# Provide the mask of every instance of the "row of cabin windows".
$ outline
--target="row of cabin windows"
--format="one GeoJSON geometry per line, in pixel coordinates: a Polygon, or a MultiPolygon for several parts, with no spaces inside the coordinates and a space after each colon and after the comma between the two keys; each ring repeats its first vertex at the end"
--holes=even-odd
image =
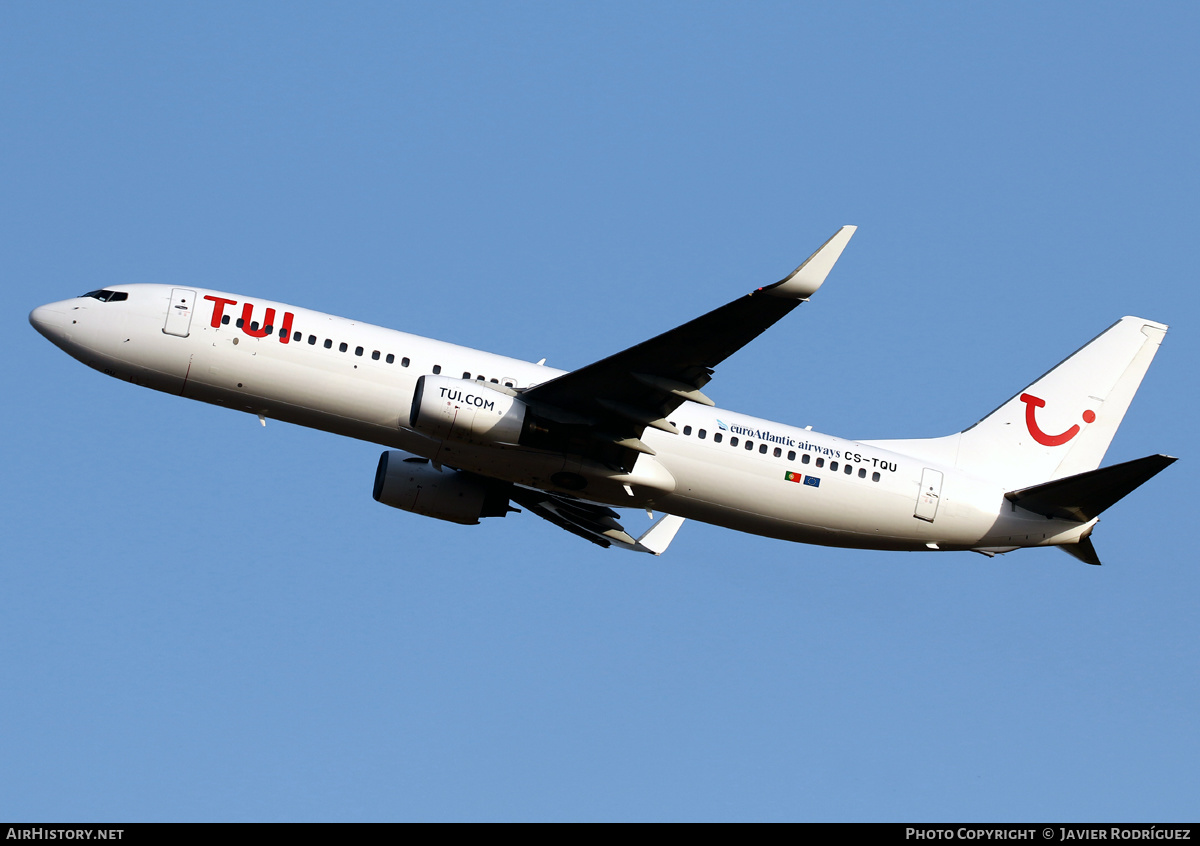
{"type": "MultiPolygon", "coordinates": [[[[823,457],[816,457],[814,462],[813,457],[809,452],[802,452],[800,456],[800,464],[807,464],[813,463],[818,468],[824,468],[827,460],[823,457]]],[[[775,459],[783,456],[783,449],[777,446],[772,449],[768,443],[760,442],[757,449],[760,454],[765,455],[770,451],[775,459]]],[[[846,475],[854,475],[855,467],[849,463],[842,463],[842,472],[846,475]]],[[[744,442],[744,450],[753,451],[755,447],[755,442],[747,438],[744,442]]],[[[725,437],[722,432],[714,432],[712,438],[715,443],[721,443],[725,437]]],[[[788,449],[787,456],[787,461],[792,462],[797,460],[797,451],[788,449]]],[[[833,460],[829,462],[829,472],[837,472],[839,468],[839,461],[833,460]]],[[[739,438],[732,435],[729,439],[729,445],[736,448],[739,444],[739,438]]],[[[860,467],[857,471],[857,476],[864,479],[868,476],[866,468],[860,467]]],[[[707,431],[702,428],[697,430],[697,437],[702,440],[707,438],[707,431]]],[[[871,474],[871,480],[878,483],[881,479],[880,472],[876,471],[871,474]]],[[[683,434],[689,437],[692,433],[691,425],[684,425],[683,434]]]]}
{"type": "MultiPolygon", "coordinates": [[[[304,337],[302,332],[294,331],[292,340],[297,343],[301,343],[304,337]]],[[[383,357],[386,364],[393,364],[396,359],[394,354],[388,353],[383,357]]],[[[495,384],[499,384],[499,380],[495,378],[488,380],[482,375],[476,375],[476,381],[489,381],[495,384]]],[[[353,353],[357,356],[362,356],[366,353],[364,347],[357,345],[353,353]]],[[[325,338],[323,343],[324,349],[332,349],[334,343],[332,339],[325,338]]],[[[371,359],[376,361],[380,360],[382,353],[378,350],[372,350],[371,359]]],[[[409,357],[404,357],[400,359],[401,367],[409,367],[411,363],[409,357]]],[[[314,335],[309,335],[306,342],[310,345],[316,345],[318,338],[314,335]]],[[[340,342],[338,348],[340,352],[347,352],[349,348],[347,342],[340,342]]],[[[259,329],[259,322],[251,321],[250,330],[256,333],[259,329]]],[[[231,319],[229,315],[222,315],[222,325],[228,325],[231,319]]],[[[441,365],[434,365],[432,371],[434,375],[439,375],[441,371],[441,365]]],[[[274,327],[269,325],[264,328],[267,335],[274,334],[274,327]]],[[[235,325],[239,328],[243,328],[244,322],[242,318],[237,318],[235,325]]],[[[282,327],[278,333],[280,338],[286,337],[287,329],[282,327]]],[[[464,372],[463,379],[470,380],[472,375],[468,372],[464,372]]],[[[509,387],[515,387],[514,382],[506,380],[504,384],[509,387]]]]}
{"type": "MultiPolygon", "coordinates": [[[[475,381],[479,381],[482,382],[487,381],[493,384],[500,384],[500,380],[496,378],[487,379],[484,375],[479,374],[474,377],[475,381]]],[[[462,376],[463,380],[470,380],[473,375],[469,372],[464,372],[462,376]]],[[[516,386],[511,380],[505,380],[504,385],[511,388],[516,386]]]]}

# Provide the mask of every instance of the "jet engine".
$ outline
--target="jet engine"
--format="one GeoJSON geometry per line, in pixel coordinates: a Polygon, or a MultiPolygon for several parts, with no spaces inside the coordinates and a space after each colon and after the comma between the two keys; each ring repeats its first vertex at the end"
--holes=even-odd
{"type": "Polygon", "coordinates": [[[395,508],[460,524],[477,524],[482,517],[506,516],[512,484],[453,470],[435,468],[428,460],[399,451],[385,451],[381,455],[377,469],[373,494],[376,501],[395,508]]]}
{"type": "Polygon", "coordinates": [[[418,379],[410,412],[410,428],[439,439],[448,439],[481,445],[504,443],[517,444],[525,422],[526,406],[521,400],[486,383],[424,374],[418,379]]]}

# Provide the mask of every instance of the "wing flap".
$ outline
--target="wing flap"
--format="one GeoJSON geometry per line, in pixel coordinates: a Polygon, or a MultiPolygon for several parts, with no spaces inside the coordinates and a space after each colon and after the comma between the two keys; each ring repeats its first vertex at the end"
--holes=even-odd
{"type": "Polygon", "coordinates": [[[574,534],[602,547],[616,546],[630,551],[643,552],[659,555],[666,550],[684,521],[682,517],[666,515],[654,524],[640,537],[636,539],[625,531],[617,520],[618,514],[610,508],[558,495],[525,488],[514,488],[511,499],[538,516],[574,534]]]}

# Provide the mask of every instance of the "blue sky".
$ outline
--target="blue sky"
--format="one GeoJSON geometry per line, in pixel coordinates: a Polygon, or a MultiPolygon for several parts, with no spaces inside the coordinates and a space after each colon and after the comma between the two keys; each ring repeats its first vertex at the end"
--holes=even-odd
{"type": "Polygon", "coordinates": [[[5,4],[0,7],[0,280],[5,296],[3,597],[0,646],[0,817],[48,820],[1195,820],[1200,792],[1200,631],[1189,437],[1197,412],[1195,254],[1200,10],[1192,3],[476,4],[5,4]],[[1105,566],[1092,569],[1055,550],[1026,550],[993,560],[969,553],[905,554],[797,546],[689,522],[662,558],[600,550],[526,513],[465,528],[380,507],[369,496],[379,448],[146,391],[90,371],[45,342],[25,321],[31,307],[117,282],[187,283],[276,299],[570,369],[608,355],[782,276],[844,223],[861,228],[820,294],[724,365],[706,391],[719,405],[852,438],[944,435],[969,425],[1120,316],[1135,313],[1173,326],[1106,458],[1108,464],[1162,451],[1183,459],[1107,513],[1093,537],[1105,566]]]}

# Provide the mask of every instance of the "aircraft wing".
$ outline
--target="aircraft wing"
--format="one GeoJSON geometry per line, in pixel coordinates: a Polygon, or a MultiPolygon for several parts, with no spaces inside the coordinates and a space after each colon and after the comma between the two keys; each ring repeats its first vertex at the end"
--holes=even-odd
{"type": "Polygon", "coordinates": [[[591,542],[606,548],[614,545],[624,549],[658,555],[665,551],[684,521],[681,517],[665,515],[648,529],[643,535],[636,539],[627,533],[618,521],[618,513],[610,508],[560,495],[515,486],[510,496],[512,500],[537,515],[591,542]]]}
{"type": "MultiPolygon", "coordinates": [[[[709,382],[715,367],[810,297],[820,287],[857,228],[845,225],[788,276],[772,285],[757,290],[674,329],[594,363],[522,391],[522,398],[541,414],[566,426],[586,427],[591,441],[653,455],[653,451],[639,440],[646,426],[673,433],[677,432],[666,417],[686,400],[714,405],[700,390],[709,382]]],[[[576,451],[587,453],[593,450],[577,447],[581,440],[575,437],[576,451]]]]}

